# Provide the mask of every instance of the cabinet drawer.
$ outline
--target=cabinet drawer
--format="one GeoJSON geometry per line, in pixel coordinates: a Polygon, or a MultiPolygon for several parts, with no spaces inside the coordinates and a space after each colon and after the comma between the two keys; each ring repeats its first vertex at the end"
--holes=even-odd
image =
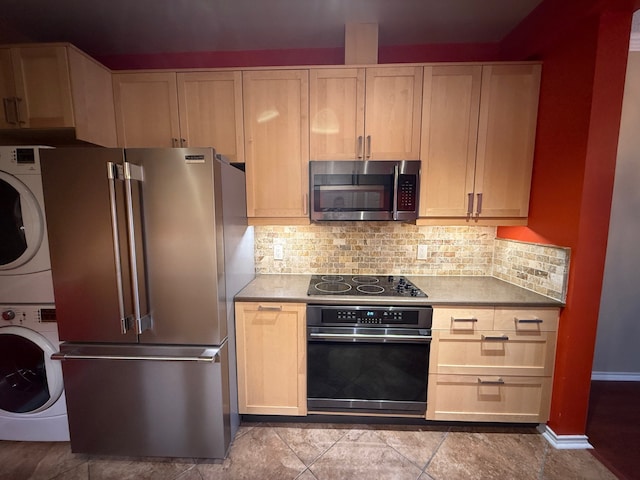
{"type": "Polygon", "coordinates": [[[548,420],[552,381],[550,377],[497,376],[475,375],[453,375],[429,374],[428,401],[426,419],[431,420],[512,422],[542,423],[548,420]]]}
{"type": "Polygon", "coordinates": [[[558,327],[559,309],[555,308],[545,309],[512,309],[495,309],[494,326],[494,330],[507,330],[523,332],[556,331],[558,327]]]}
{"type": "Polygon", "coordinates": [[[431,372],[443,374],[473,374],[486,373],[492,375],[507,375],[550,376],[553,370],[556,340],[556,332],[539,332],[523,334],[518,332],[484,331],[478,332],[474,335],[461,338],[458,333],[443,332],[434,332],[434,340],[431,354],[435,357],[435,361],[431,363],[431,372]]]}
{"type": "Polygon", "coordinates": [[[494,314],[494,307],[489,308],[471,308],[467,309],[461,308],[435,308],[433,314],[433,320],[432,329],[447,330],[454,332],[465,333],[472,333],[481,330],[489,330],[493,328],[494,314]]]}

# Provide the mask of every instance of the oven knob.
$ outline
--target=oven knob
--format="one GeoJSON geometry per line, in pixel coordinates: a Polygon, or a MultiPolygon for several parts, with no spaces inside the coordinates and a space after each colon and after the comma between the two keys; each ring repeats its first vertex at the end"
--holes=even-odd
{"type": "Polygon", "coordinates": [[[11,320],[15,319],[15,312],[12,310],[6,310],[2,312],[2,318],[7,321],[11,321],[11,320]]]}
{"type": "Polygon", "coordinates": [[[389,275],[388,278],[388,282],[391,283],[394,281],[394,277],[391,275],[389,275]]]}
{"type": "Polygon", "coordinates": [[[405,279],[401,277],[398,282],[399,284],[400,285],[404,285],[406,281],[405,279]]]}
{"type": "Polygon", "coordinates": [[[414,297],[418,295],[418,291],[417,288],[413,288],[411,291],[411,296],[415,296],[414,297]]]}

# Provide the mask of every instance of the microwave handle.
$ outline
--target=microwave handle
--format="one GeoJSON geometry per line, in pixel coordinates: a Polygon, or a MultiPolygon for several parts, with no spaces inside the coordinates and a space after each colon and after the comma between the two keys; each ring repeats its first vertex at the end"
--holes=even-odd
{"type": "Polygon", "coordinates": [[[394,175],[393,188],[394,188],[393,195],[393,220],[398,220],[398,196],[399,188],[398,190],[399,184],[399,168],[398,164],[394,164],[394,175]]]}

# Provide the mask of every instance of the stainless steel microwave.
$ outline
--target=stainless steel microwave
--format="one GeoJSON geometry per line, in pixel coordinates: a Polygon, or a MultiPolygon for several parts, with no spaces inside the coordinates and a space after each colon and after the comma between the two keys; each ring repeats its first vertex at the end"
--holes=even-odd
{"type": "Polygon", "coordinates": [[[418,215],[418,208],[420,161],[310,161],[310,212],[312,221],[408,221],[416,219],[418,215]]]}

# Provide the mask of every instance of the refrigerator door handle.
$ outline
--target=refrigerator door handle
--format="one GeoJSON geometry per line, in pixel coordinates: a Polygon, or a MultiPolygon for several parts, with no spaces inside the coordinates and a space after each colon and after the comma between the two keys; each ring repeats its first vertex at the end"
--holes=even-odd
{"type": "Polygon", "coordinates": [[[165,355],[111,355],[72,353],[57,352],[51,355],[51,359],[60,361],[73,360],[122,360],[137,361],[141,360],[150,361],[188,361],[212,363],[220,363],[220,352],[221,348],[206,348],[198,355],[177,356],[165,355]]]}
{"type": "Polygon", "coordinates": [[[107,162],[107,176],[109,180],[109,198],[113,237],[113,243],[116,273],[116,284],[118,296],[118,305],[121,328],[121,333],[126,334],[132,327],[133,317],[125,315],[123,278],[122,268],[120,263],[121,253],[120,242],[118,234],[118,216],[117,212],[115,184],[118,178],[117,164],[111,162],[107,162]]]}
{"type": "MultiPolygon", "coordinates": [[[[141,218],[136,218],[134,210],[134,198],[132,181],[142,182],[144,178],[143,167],[124,161],[125,198],[126,200],[129,243],[129,250],[134,312],[136,332],[139,335],[146,330],[151,328],[151,317],[147,311],[142,312],[141,295],[142,289],[146,290],[146,285],[141,285],[145,282],[144,271],[139,272],[138,257],[138,246],[143,247],[142,238],[137,238],[138,224],[135,222],[141,222],[141,218]]],[[[144,258],[139,259],[144,261],[144,258]]]]}

